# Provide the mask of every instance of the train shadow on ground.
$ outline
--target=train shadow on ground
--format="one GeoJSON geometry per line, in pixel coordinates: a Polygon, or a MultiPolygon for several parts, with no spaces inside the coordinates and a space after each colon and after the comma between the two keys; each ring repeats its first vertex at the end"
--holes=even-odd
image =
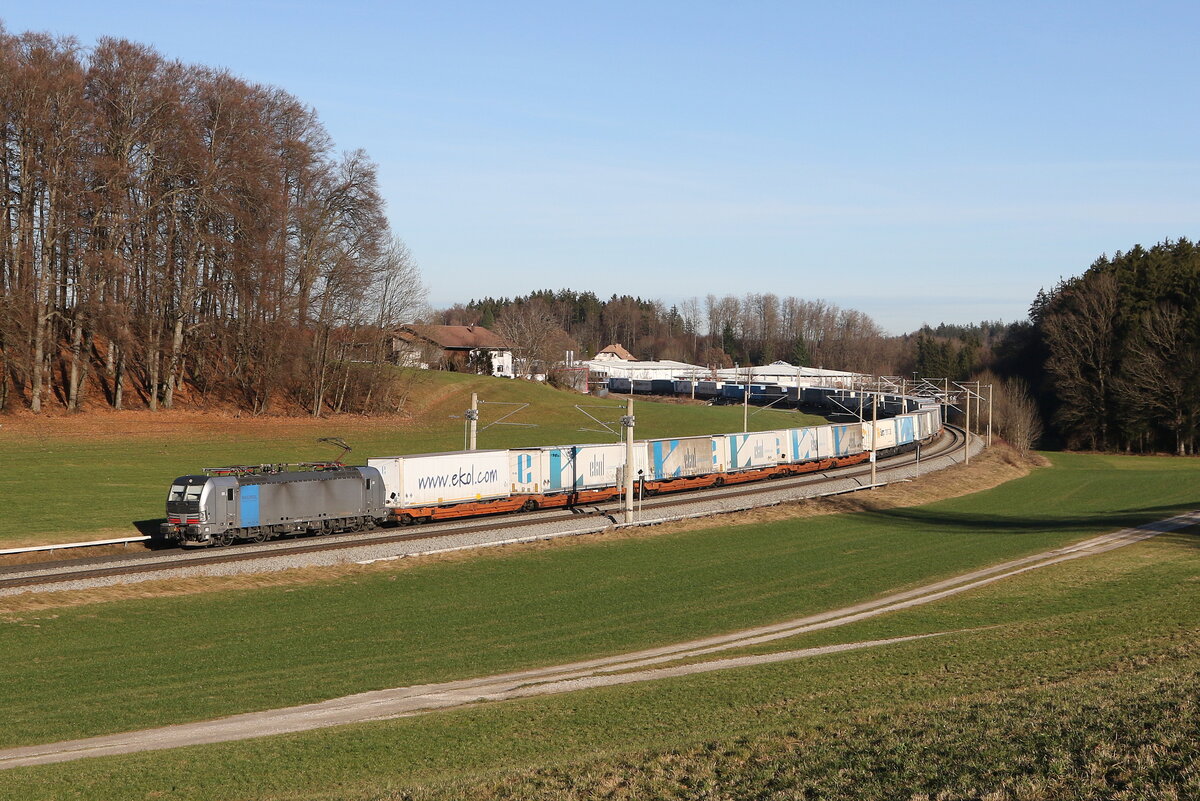
{"type": "MultiPolygon", "coordinates": [[[[1154,506],[1092,515],[1055,515],[1051,513],[1035,516],[1010,517],[998,515],[952,512],[915,508],[903,508],[869,511],[858,513],[870,519],[881,522],[899,522],[916,525],[933,533],[969,530],[990,532],[999,535],[1022,535],[1041,532],[1078,531],[1083,535],[1099,531],[1106,532],[1146,525],[1188,511],[1177,506],[1154,506]]],[[[1189,529],[1173,532],[1174,537],[1200,547],[1200,526],[1194,526],[1189,529]]]]}
{"type": "Polygon", "coordinates": [[[167,518],[156,518],[154,519],[132,521],[133,525],[141,536],[147,536],[151,538],[145,545],[151,549],[157,549],[177,547],[177,543],[167,541],[162,536],[160,532],[160,524],[165,523],[167,518]]]}

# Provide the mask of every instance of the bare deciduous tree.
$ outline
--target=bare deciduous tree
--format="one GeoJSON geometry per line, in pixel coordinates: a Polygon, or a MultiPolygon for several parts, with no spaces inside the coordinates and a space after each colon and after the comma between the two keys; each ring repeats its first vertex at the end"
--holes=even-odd
{"type": "Polygon", "coordinates": [[[551,366],[562,357],[559,347],[563,333],[554,318],[540,302],[535,301],[510,307],[496,322],[496,332],[513,346],[515,374],[530,377],[539,374],[547,374],[551,366]]]}
{"type": "Polygon", "coordinates": [[[81,408],[92,376],[114,408],[126,406],[131,389],[151,408],[171,407],[181,392],[237,388],[246,404],[259,413],[283,394],[304,399],[314,411],[345,407],[351,382],[346,379],[347,331],[375,320],[383,295],[391,307],[415,277],[381,255],[390,237],[373,164],[360,150],[334,160],[328,136],[312,111],[281,90],[250,84],[223,71],[169,61],[147,46],[104,38],[86,55],[73,40],[34,34],[11,35],[0,29],[0,409],[9,404],[13,389],[34,412],[55,400],[71,411],[81,408]]]}
{"type": "Polygon", "coordinates": [[[1116,327],[1118,304],[1117,282],[1110,274],[1100,274],[1061,293],[1055,307],[1041,321],[1050,355],[1046,366],[1062,401],[1058,414],[1058,422],[1072,432],[1077,441],[1088,441],[1093,449],[1108,447],[1113,373],[1117,355],[1116,327]]]}
{"type": "Polygon", "coordinates": [[[1025,381],[1019,378],[1002,379],[988,370],[974,377],[982,385],[992,387],[991,393],[992,405],[991,411],[993,423],[998,434],[1023,455],[1029,453],[1039,442],[1043,433],[1043,426],[1037,404],[1025,381]]]}
{"type": "Polygon", "coordinates": [[[1140,415],[1159,419],[1175,435],[1175,452],[1180,456],[1194,451],[1200,405],[1200,351],[1197,347],[1197,333],[1189,330],[1186,315],[1173,303],[1161,303],[1140,316],[1123,360],[1123,374],[1117,383],[1118,391],[1128,408],[1140,415]]]}

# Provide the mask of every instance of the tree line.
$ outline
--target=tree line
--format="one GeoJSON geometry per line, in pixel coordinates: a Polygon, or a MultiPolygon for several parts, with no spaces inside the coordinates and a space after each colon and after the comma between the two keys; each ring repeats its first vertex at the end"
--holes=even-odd
{"type": "Polygon", "coordinates": [[[1052,290],[1039,293],[1031,308],[1032,335],[1026,348],[1045,365],[1042,384],[1049,416],[1066,446],[1104,450],[1152,451],[1169,450],[1181,455],[1195,453],[1200,415],[1200,247],[1183,237],[1147,248],[1139,247],[1096,260],[1083,275],[1062,281],[1052,290]]]}
{"type": "Polygon", "coordinates": [[[1200,247],[1185,237],[1098,258],[1086,271],[1037,294],[1031,305],[1028,319],[1006,325],[986,322],[978,326],[942,326],[922,329],[915,337],[914,368],[924,375],[974,376],[981,371],[1013,387],[1015,394],[1032,399],[1038,412],[1033,431],[1044,427],[1046,445],[1106,451],[1196,453],[1200,414],[1200,247]]]}
{"type": "Polygon", "coordinates": [[[886,334],[867,314],[820,300],[780,297],[773,293],[696,297],[669,306],[662,301],[617,294],[604,301],[590,291],[538,290],[512,298],[483,298],[450,307],[437,315],[443,324],[477,324],[503,332],[511,328],[544,331],[546,359],[562,359],[564,348],[577,351],[578,358],[589,358],[606,345],[619,343],[644,360],[669,359],[718,368],[785,360],[791,363],[884,374],[903,358],[901,343],[886,334]],[[531,325],[530,318],[545,321],[543,326],[531,325]]]}
{"type": "Polygon", "coordinates": [[[423,297],[419,274],[405,246],[389,232],[373,162],[360,150],[337,155],[315,111],[281,89],[248,83],[225,71],[169,60],[147,46],[108,37],[87,51],[74,40],[35,33],[11,34],[0,28],[0,409],[80,408],[90,391],[114,409],[131,404],[170,409],[181,394],[236,402],[258,413],[277,403],[299,404],[312,412],[370,406],[384,395],[377,375],[352,367],[354,351],[382,340],[364,331],[409,319],[423,297]]]}
{"type": "MultiPolygon", "coordinates": [[[[384,361],[382,332],[418,317],[425,297],[418,269],[404,244],[389,231],[374,165],[362,150],[337,154],[315,111],[281,89],[249,83],[221,70],[169,60],[151,48],[121,39],[103,39],[86,51],[74,39],[0,32],[0,410],[80,409],[86,403],[171,409],[178,401],[236,403],[254,412],[297,405],[313,413],[390,408],[394,376],[374,365],[384,361]]],[[[888,336],[867,314],[823,301],[764,293],[694,297],[672,304],[625,294],[603,299],[588,291],[543,290],[512,298],[483,298],[439,312],[433,318],[447,324],[483,324],[522,343],[517,356],[527,365],[553,365],[568,349],[585,359],[609,343],[622,343],[641,359],[673,359],[717,368],[776,361],[895,376],[995,377],[1017,401],[1031,397],[1053,445],[1195,454],[1200,417],[1200,252],[1184,238],[1100,258],[1083,273],[1037,295],[1027,321],[927,326],[911,334],[888,336]]]]}
{"type": "Polygon", "coordinates": [[[671,359],[712,367],[767,363],[779,359],[795,364],[905,377],[920,377],[992,383],[997,423],[1003,435],[1023,449],[1043,444],[1102,450],[1195,454],[1200,423],[1200,247],[1185,238],[1102,257],[1083,273],[1036,295],[1026,321],[927,325],[909,335],[889,336],[866,314],[817,300],[762,294],[687,299],[675,305],[626,295],[602,300],[591,292],[543,290],[512,298],[483,298],[442,311],[438,317],[447,324],[481,324],[505,334],[530,361],[549,363],[562,358],[564,349],[575,349],[583,359],[617,341],[642,359],[671,359]]]}

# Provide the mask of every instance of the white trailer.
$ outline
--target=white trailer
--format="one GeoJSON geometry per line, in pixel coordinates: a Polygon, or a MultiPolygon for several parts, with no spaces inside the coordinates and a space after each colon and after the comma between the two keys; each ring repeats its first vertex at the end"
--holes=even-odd
{"type": "Polygon", "coordinates": [[[913,413],[890,418],[879,420],[874,423],[875,433],[872,437],[872,424],[869,420],[863,424],[864,447],[869,450],[884,450],[912,443],[917,439],[913,413]]]}
{"type": "Polygon", "coordinates": [[[409,508],[437,506],[501,498],[510,495],[510,469],[509,450],[485,450],[369,458],[368,465],[379,470],[385,487],[385,504],[391,508],[409,508]]]}
{"type": "Polygon", "coordinates": [[[892,418],[874,421],[866,421],[861,425],[864,450],[875,451],[891,448],[896,445],[895,427],[892,418]]]}
{"type": "Polygon", "coordinates": [[[786,431],[768,431],[721,435],[727,456],[726,470],[731,472],[769,467],[787,461],[786,450],[786,431]]]}
{"type": "MultiPolygon", "coordinates": [[[[570,446],[552,446],[514,449],[510,451],[511,490],[513,494],[534,494],[579,491],[615,487],[619,484],[619,472],[625,461],[626,449],[625,444],[585,444],[570,446]]],[[[644,469],[645,461],[643,443],[635,443],[635,469],[644,469]]]]}
{"type": "Polygon", "coordinates": [[[824,427],[829,429],[832,443],[831,456],[840,457],[855,455],[862,453],[865,448],[862,428],[857,424],[837,424],[824,427]]]}
{"type": "Polygon", "coordinates": [[[649,470],[646,476],[647,480],[665,480],[711,474],[717,470],[717,461],[718,449],[714,444],[715,436],[698,436],[682,438],[649,440],[644,443],[649,470]]]}
{"type": "Polygon", "coordinates": [[[822,460],[858,454],[862,451],[862,429],[857,425],[841,425],[831,424],[819,426],[791,429],[784,432],[787,457],[790,462],[798,463],[807,461],[822,460]]]}

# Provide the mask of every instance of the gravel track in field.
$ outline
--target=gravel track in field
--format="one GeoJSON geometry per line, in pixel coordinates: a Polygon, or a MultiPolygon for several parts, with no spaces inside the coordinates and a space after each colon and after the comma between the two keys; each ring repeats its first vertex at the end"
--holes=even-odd
{"type": "Polygon", "coordinates": [[[36,746],[0,750],[0,769],[101,756],[230,741],[422,714],[437,710],[494,701],[560,693],[791,660],[960,633],[946,632],[662,666],[844,624],[932,602],[1033,570],[1108,551],[1200,523],[1200,512],[1192,512],[1159,521],[1102,535],[1069,546],[1010,561],[881,598],[777,624],[615,656],[479,678],[367,692],[313,704],[237,715],[219,719],[36,746]]]}

